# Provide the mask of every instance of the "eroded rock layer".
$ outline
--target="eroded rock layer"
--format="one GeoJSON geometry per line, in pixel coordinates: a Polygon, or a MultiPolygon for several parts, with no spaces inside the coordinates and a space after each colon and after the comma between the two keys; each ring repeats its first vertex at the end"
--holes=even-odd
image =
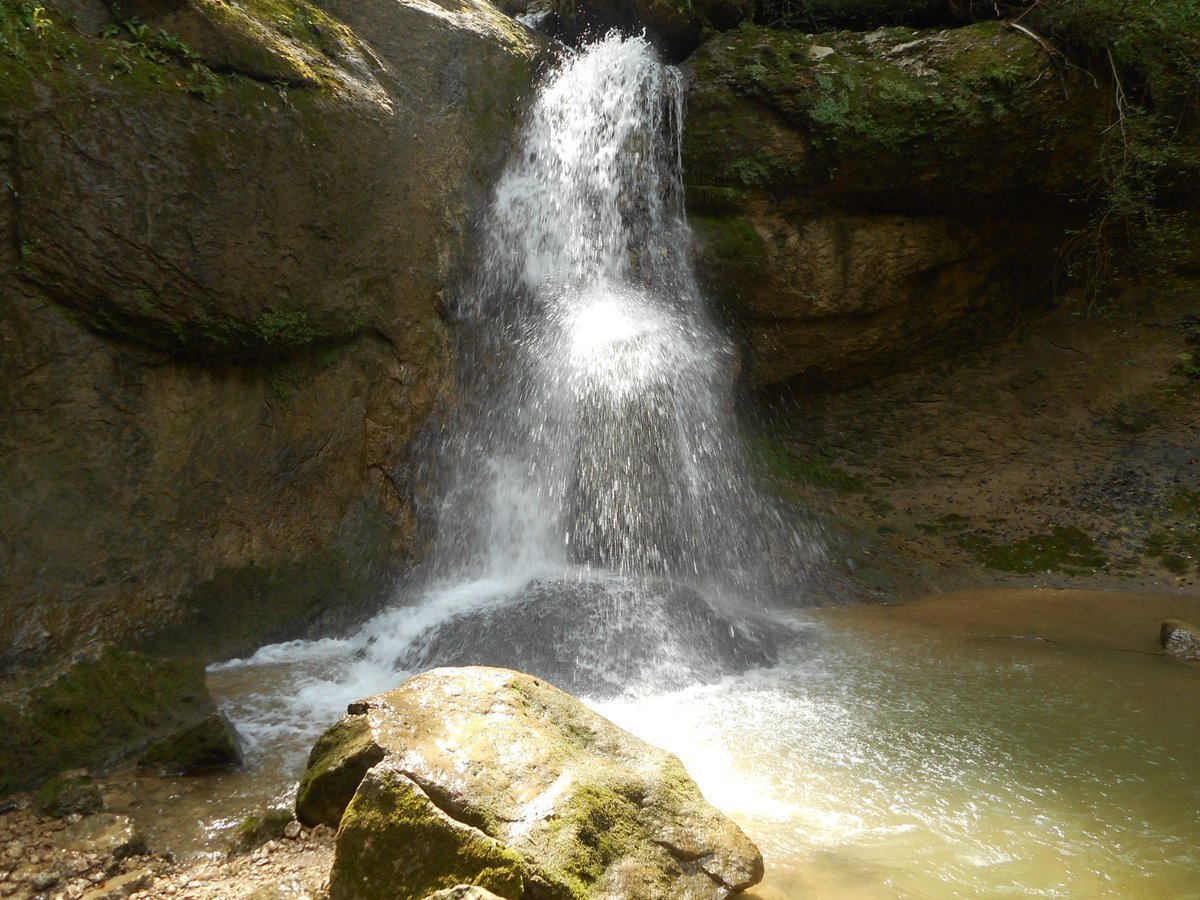
{"type": "Polygon", "coordinates": [[[752,379],[761,386],[799,379],[818,384],[859,382],[941,345],[984,333],[1051,294],[1058,245],[1074,213],[1069,200],[1088,191],[1109,113],[1109,94],[1081,69],[1065,66],[1047,45],[1004,22],[986,22],[947,30],[884,29],[868,33],[840,32],[812,35],[747,26],[709,41],[687,62],[693,76],[684,151],[689,203],[711,292],[746,338],[752,379]]]}
{"type": "Polygon", "coordinates": [[[539,49],[531,34],[483,0],[451,4],[396,0],[314,6],[302,0],[120,4],[59,0],[51,6],[4,0],[0,7],[0,491],[0,662],[12,664],[64,651],[92,634],[116,640],[151,636],[209,658],[245,651],[264,641],[336,627],[356,615],[386,586],[410,549],[406,448],[448,385],[448,341],[439,310],[442,292],[461,254],[468,221],[503,154],[539,49]]]}

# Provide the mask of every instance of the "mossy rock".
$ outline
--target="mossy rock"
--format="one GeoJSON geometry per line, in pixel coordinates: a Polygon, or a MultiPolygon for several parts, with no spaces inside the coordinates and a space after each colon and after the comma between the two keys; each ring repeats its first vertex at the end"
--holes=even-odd
{"type": "Polygon", "coordinates": [[[283,808],[268,808],[245,817],[235,830],[230,847],[230,856],[247,853],[271,840],[278,840],[284,838],[286,826],[293,820],[291,809],[283,808]]]}
{"type": "Polygon", "coordinates": [[[239,739],[233,725],[223,714],[213,713],[190,727],[185,728],[153,744],[139,757],[138,768],[154,772],[161,776],[184,775],[240,768],[244,761],[239,739]]]}
{"type": "Polygon", "coordinates": [[[339,798],[356,785],[341,822],[331,884],[334,900],[423,896],[461,884],[476,884],[502,897],[582,898],[596,896],[661,900],[678,897],[721,898],[756,883],[763,875],[761,855],[735,825],[706,803],[676,758],[625,733],[575,699],[532,676],[501,669],[472,667],[434,669],[410,680],[395,690],[352,705],[351,713],[319,739],[301,790],[312,802],[317,784],[333,785],[326,796],[339,798]],[[377,750],[384,759],[362,771],[377,750]]]}
{"type": "Polygon", "coordinates": [[[827,186],[841,195],[895,196],[904,191],[908,207],[928,206],[934,196],[949,202],[1035,186],[1055,191],[1082,191],[1095,177],[1094,165],[1108,120],[1108,97],[1081,72],[1059,74],[1055,58],[1035,41],[1001,23],[987,22],[954,29],[806,35],[755,27],[742,28],[704,46],[688,63],[696,77],[689,95],[689,126],[684,136],[688,184],[777,191],[782,188],[827,186]],[[1069,81],[1065,94],[1060,79],[1069,81]]]}
{"type": "Polygon", "coordinates": [[[99,812],[104,808],[104,798],[99,786],[89,772],[82,768],[61,773],[44,783],[35,794],[33,802],[35,811],[41,815],[62,818],[73,814],[88,815],[99,812]]]}
{"type": "Polygon", "coordinates": [[[348,715],[325,731],[311,750],[297,793],[296,818],[307,827],[323,824],[336,828],[363,777],[369,769],[384,758],[386,752],[376,742],[371,728],[364,716],[348,715]]]}
{"type": "Polygon", "coordinates": [[[520,900],[524,895],[527,865],[522,856],[478,830],[448,816],[407,776],[384,763],[367,772],[342,820],[330,882],[330,900],[418,900],[431,893],[469,882],[508,900],[520,900]]]}
{"type": "Polygon", "coordinates": [[[101,644],[80,652],[69,663],[47,677],[44,683],[0,704],[0,795],[35,786],[62,770],[80,766],[102,770],[134,759],[150,744],[212,715],[216,708],[205,684],[203,666],[198,661],[158,658],[101,644]]]}

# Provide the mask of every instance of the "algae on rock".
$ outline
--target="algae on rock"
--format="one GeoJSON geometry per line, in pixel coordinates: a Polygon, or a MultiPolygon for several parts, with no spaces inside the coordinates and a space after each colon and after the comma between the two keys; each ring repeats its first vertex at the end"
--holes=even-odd
{"type": "Polygon", "coordinates": [[[331,884],[334,900],[419,897],[460,884],[476,884],[502,897],[588,898],[597,897],[661,900],[680,896],[721,898],[761,880],[762,858],[738,827],[706,803],[678,759],[627,734],[573,698],[534,677],[500,668],[432,669],[391,691],[351,705],[349,714],[327,731],[314,748],[296,809],[303,821],[341,821],[331,884]]]}
{"type": "Polygon", "coordinates": [[[197,661],[157,658],[100,644],[79,652],[70,663],[45,674],[43,684],[27,686],[24,691],[10,691],[0,699],[0,795],[36,786],[58,772],[78,765],[100,770],[133,760],[151,744],[189,729],[217,711],[205,685],[203,666],[197,661]]]}

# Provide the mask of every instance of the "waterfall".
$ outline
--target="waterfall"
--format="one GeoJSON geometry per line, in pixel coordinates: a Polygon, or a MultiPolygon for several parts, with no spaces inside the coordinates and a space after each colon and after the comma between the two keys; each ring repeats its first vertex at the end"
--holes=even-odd
{"type": "Polygon", "coordinates": [[[690,264],[691,236],[684,214],[681,167],[682,83],[679,71],[661,64],[645,40],[612,35],[565,58],[546,78],[481,225],[475,266],[453,303],[461,365],[460,402],[444,423],[420,475],[437,529],[427,561],[399,587],[395,603],[350,638],[264,647],[248,664],[292,666],[290,696],[253,700],[234,713],[244,731],[266,734],[333,717],[346,702],[393,686],[403,674],[442,664],[495,664],[535,673],[573,692],[597,696],[672,688],[773,664],[794,631],[771,611],[805,604],[805,577],[820,552],[762,492],[752,470],[734,409],[737,352],[707,310],[690,264]]]}
{"type": "Polygon", "coordinates": [[[690,263],[691,235],[684,215],[681,158],[684,89],[680,71],[661,64],[645,40],[611,35],[566,58],[545,80],[485,218],[477,266],[454,307],[462,332],[463,402],[447,429],[438,455],[439,529],[428,574],[447,586],[504,583],[506,611],[430,631],[424,644],[402,656],[408,666],[452,661],[503,661],[594,686],[599,664],[605,681],[624,683],[642,676],[679,682],[719,663],[761,664],[770,658],[771,628],[757,627],[751,614],[790,594],[795,603],[805,567],[817,552],[762,493],[750,468],[733,407],[738,356],[707,310],[690,263]],[[547,640],[562,642],[551,658],[529,645],[532,660],[513,647],[532,616],[543,624],[531,646],[547,640]],[[494,638],[507,616],[515,626],[502,642],[494,638]]]}

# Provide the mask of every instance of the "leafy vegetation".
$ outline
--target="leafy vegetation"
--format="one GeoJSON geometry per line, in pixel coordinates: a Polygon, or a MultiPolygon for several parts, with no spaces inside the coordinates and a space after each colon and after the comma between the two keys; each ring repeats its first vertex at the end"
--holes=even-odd
{"type": "MultiPolygon", "coordinates": [[[[114,4],[114,21],[106,28],[103,36],[107,38],[122,38],[127,47],[142,59],[159,64],[177,64],[185,69],[184,90],[210,103],[224,92],[226,86],[220,77],[176,35],[162,29],[155,30],[135,17],[121,18],[119,8],[114,4]]],[[[129,74],[133,67],[125,57],[119,57],[113,67],[124,74],[129,74]]]]}
{"type": "Polygon", "coordinates": [[[1172,268],[1183,245],[1182,222],[1200,172],[1200,5],[1192,0],[1159,0],[1155,3],[1132,0],[1036,0],[1022,21],[1063,48],[1070,60],[1111,85],[1113,122],[1102,150],[1093,196],[1094,211],[1087,226],[1073,233],[1064,251],[1065,272],[1079,279],[1094,298],[1115,275],[1172,268]]]}

